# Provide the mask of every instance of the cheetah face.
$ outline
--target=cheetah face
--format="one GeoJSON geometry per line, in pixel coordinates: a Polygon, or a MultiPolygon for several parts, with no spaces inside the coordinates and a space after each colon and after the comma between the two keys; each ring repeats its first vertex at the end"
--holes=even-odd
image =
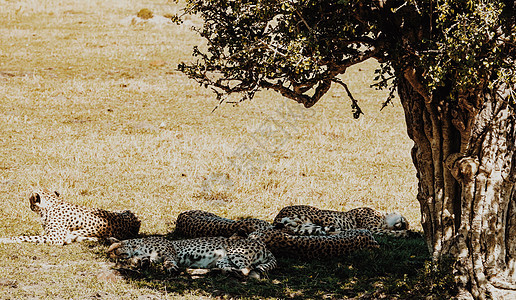
{"type": "Polygon", "coordinates": [[[113,243],[109,248],[107,251],[111,258],[123,259],[127,259],[136,255],[137,253],[137,247],[121,242],[117,242],[119,243],[113,243]]]}
{"type": "Polygon", "coordinates": [[[107,251],[109,256],[116,259],[124,265],[128,265],[135,268],[140,269],[149,267],[150,265],[163,263],[163,266],[169,273],[178,269],[177,262],[175,261],[176,251],[172,245],[172,242],[160,237],[146,237],[121,241],[121,242],[113,238],[107,239],[113,243],[107,251]]]}
{"type": "Polygon", "coordinates": [[[409,224],[405,217],[404,218],[401,214],[395,213],[390,213],[385,216],[385,222],[386,222],[389,229],[398,230],[406,230],[409,228],[409,224]]]}
{"type": "Polygon", "coordinates": [[[43,209],[45,209],[54,205],[57,200],[57,197],[59,197],[59,193],[55,191],[53,192],[33,192],[29,198],[30,206],[31,210],[38,213],[43,209]]]}
{"type": "Polygon", "coordinates": [[[139,247],[134,245],[130,245],[122,242],[112,244],[108,251],[110,257],[124,262],[124,265],[128,265],[133,268],[140,269],[145,269],[149,267],[151,263],[152,257],[146,253],[145,249],[142,250],[141,246],[139,247]]]}

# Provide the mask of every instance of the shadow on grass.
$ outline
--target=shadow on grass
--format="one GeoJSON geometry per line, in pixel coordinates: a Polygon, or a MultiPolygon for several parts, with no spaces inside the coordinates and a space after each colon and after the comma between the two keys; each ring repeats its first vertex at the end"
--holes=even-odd
{"type": "Polygon", "coordinates": [[[219,298],[249,298],[260,299],[267,298],[314,299],[340,299],[344,298],[375,299],[383,298],[388,299],[450,299],[455,290],[449,262],[438,266],[432,265],[423,237],[416,237],[405,239],[397,239],[389,237],[377,237],[381,247],[372,251],[358,251],[341,258],[309,261],[297,259],[293,257],[277,257],[279,266],[262,279],[258,280],[251,279],[244,281],[230,275],[212,274],[196,279],[184,274],[171,276],[159,272],[147,271],[125,275],[128,281],[137,286],[184,294],[192,293],[219,298]]]}

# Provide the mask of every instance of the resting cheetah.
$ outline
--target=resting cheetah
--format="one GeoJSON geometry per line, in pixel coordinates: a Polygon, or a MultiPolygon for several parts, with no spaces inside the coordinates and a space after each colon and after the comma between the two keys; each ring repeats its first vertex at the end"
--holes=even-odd
{"type": "Polygon", "coordinates": [[[294,256],[303,258],[332,257],[345,254],[349,252],[362,249],[375,248],[380,247],[369,230],[363,229],[357,229],[345,230],[336,235],[314,236],[303,236],[291,234],[292,230],[288,228],[282,223],[278,223],[274,227],[267,222],[258,220],[261,222],[253,221],[261,225],[247,230],[235,230],[232,226],[238,222],[228,219],[222,218],[212,213],[200,211],[188,211],[179,216],[177,224],[182,228],[187,228],[190,235],[198,236],[204,234],[217,234],[227,236],[236,232],[231,238],[242,235],[246,235],[250,238],[259,240],[265,243],[267,247],[273,254],[294,256]],[[197,218],[188,217],[184,217],[192,214],[198,216],[197,218]]]}
{"type": "Polygon", "coordinates": [[[18,243],[23,242],[46,243],[63,245],[76,241],[96,241],[101,238],[115,237],[119,239],[125,239],[137,236],[140,226],[140,220],[129,210],[114,212],[98,209],[84,207],[62,201],[57,192],[38,191],[33,193],[29,198],[31,210],[40,215],[44,231],[44,234],[40,236],[23,236],[8,238],[0,238],[0,243],[18,243]]]}
{"type": "Polygon", "coordinates": [[[179,268],[176,261],[177,253],[174,244],[174,242],[159,236],[150,236],[152,237],[139,238],[120,241],[114,238],[107,239],[112,243],[107,252],[111,257],[127,261],[132,267],[142,268],[152,264],[157,264],[162,263],[164,268],[170,272],[175,271],[179,268]]]}
{"type": "Polygon", "coordinates": [[[307,236],[293,235],[282,230],[284,225],[280,223],[273,228],[259,230],[254,232],[249,235],[249,239],[256,239],[264,242],[269,250],[275,255],[303,258],[333,258],[345,255],[350,252],[359,250],[379,248],[379,245],[372,235],[370,231],[365,229],[351,229],[342,231],[338,234],[321,236],[307,236]]]}
{"type": "Polygon", "coordinates": [[[127,240],[113,243],[107,251],[112,257],[127,260],[132,266],[139,267],[151,263],[162,263],[168,272],[176,271],[180,268],[220,269],[224,271],[235,271],[246,277],[252,271],[264,273],[276,267],[276,259],[266,247],[264,243],[258,240],[242,238],[237,236],[232,238],[218,237],[208,237],[173,241],[160,237],[150,237],[127,240]]]}
{"type": "Polygon", "coordinates": [[[282,209],[275,218],[273,224],[283,223],[292,233],[303,235],[322,235],[338,233],[341,231],[351,229],[367,229],[376,234],[385,234],[398,237],[407,236],[409,225],[406,219],[401,215],[397,213],[382,213],[367,207],[356,208],[346,212],[327,210],[322,210],[312,206],[304,205],[299,205],[295,206],[288,206],[282,209]]]}
{"type": "Polygon", "coordinates": [[[236,221],[218,216],[212,213],[200,210],[191,210],[181,213],[178,217],[176,223],[176,232],[183,236],[192,238],[197,237],[220,236],[229,237],[236,233],[248,234],[257,230],[271,227],[271,224],[265,221],[253,218],[250,218],[236,221]]]}

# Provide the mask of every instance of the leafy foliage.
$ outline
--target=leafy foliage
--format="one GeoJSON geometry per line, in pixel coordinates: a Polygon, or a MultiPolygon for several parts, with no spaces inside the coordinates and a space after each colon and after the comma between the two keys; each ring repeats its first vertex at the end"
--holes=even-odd
{"type": "Polygon", "coordinates": [[[436,8],[437,21],[435,30],[430,38],[425,44],[430,49],[421,56],[423,67],[429,71],[426,77],[430,90],[445,85],[450,81],[454,82],[454,90],[459,93],[465,93],[485,84],[505,82],[513,86],[516,82],[516,63],[514,53],[516,38],[516,29],[508,23],[503,14],[504,3],[496,1],[438,1],[436,8]]]}
{"type": "Polygon", "coordinates": [[[349,11],[350,1],[205,1],[191,0],[187,9],[189,13],[198,14],[204,19],[204,26],[197,31],[208,41],[208,49],[204,53],[198,48],[194,48],[194,56],[198,57],[197,61],[191,64],[182,63],[179,68],[184,72],[204,85],[215,87],[227,93],[246,92],[246,97],[250,99],[259,88],[270,88],[309,107],[314,104],[328,89],[334,77],[344,72],[348,66],[358,63],[378,53],[373,37],[372,24],[354,22],[356,7],[349,11]],[[310,95],[305,93],[315,87],[315,95],[310,95]]]}
{"type": "MultiPolygon", "coordinates": [[[[287,1],[271,0],[238,1],[226,0],[188,0],[186,13],[199,15],[204,21],[198,32],[207,42],[207,49],[194,48],[193,55],[198,59],[191,63],[180,63],[179,69],[205,86],[213,88],[222,102],[226,94],[243,93],[243,99],[251,99],[259,89],[272,89],[310,108],[325,94],[336,80],[338,75],[344,73],[348,67],[373,57],[394,67],[396,77],[400,77],[409,68],[416,69],[420,80],[429,94],[439,88],[447,93],[449,99],[455,99],[454,95],[503,83],[514,86],[516,70],[515,57],[516,34],[513,1],[452,0],[422,1],[376,0],[361,1],[355,0],[291,0],[287,1]]],[[[390,69],[386,67],[379,70],[379,88],[387,87],[390,69]]],[[[357,103],[352,99],[355,112],[357,103]]],[[[392,92],[385,105],[392,99],[392,92]]]]}

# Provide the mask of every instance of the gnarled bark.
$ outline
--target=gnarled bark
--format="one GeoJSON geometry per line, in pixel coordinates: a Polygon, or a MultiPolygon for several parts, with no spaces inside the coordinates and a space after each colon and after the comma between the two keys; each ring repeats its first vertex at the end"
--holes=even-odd
{"type": "Polygon", "coordinates": [[[418,199],[421,205],[422,223],[429,249],[436,260],[448,255],[458,259],[455,267],[457,282],[464,298],[483,299],[487,296],[498,298],[516,295],[516,117],[514,107],[509,104],[508,88],[501,86],[494,90],[479,90],[466,95],[459,95],[458,103],[450,103],[438,98],[438,93],[428,96],[419,90],[412,73],[405,72],[400,78],[398,91],[404,108],[409,137],[414,141],[412,156],[419,180],[418,199]]]}

